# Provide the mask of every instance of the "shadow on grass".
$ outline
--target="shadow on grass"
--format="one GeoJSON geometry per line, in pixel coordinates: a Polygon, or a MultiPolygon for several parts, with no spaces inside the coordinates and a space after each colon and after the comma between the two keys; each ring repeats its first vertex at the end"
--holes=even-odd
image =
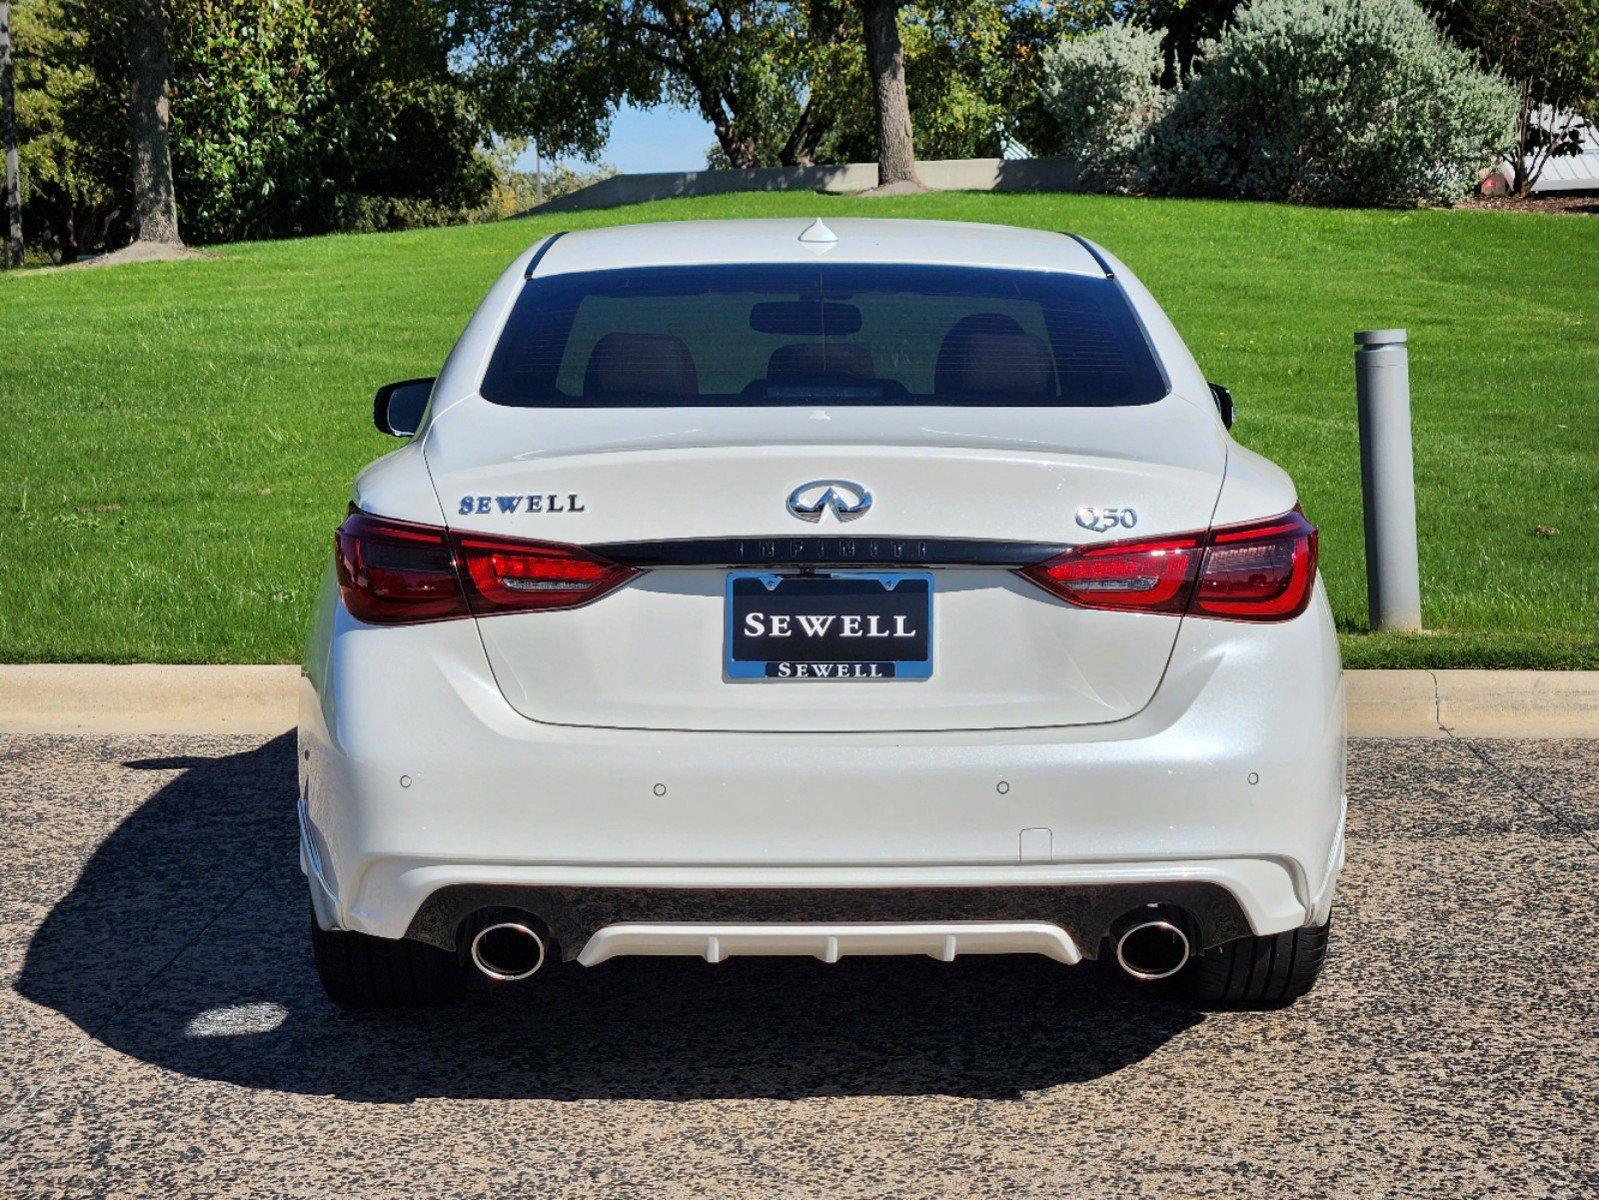
{"type": "Polygon", "coordinates": [[[54,907],[31,941],[17,990],[62,1014],[109,1046],[162,1068],[248,1087],[388,1102],[425,1097],[676,1099],[938,1094],[993,1098],[1099,1078],[1148,1055],[1202,1015],[1115,985],[1102,971],[1028,958],[974,958],[947,965],[919,959],[856,959],[829,966],[805,960],[620,960],[591,970],[563,967],[527,994],[486,997],[436,1011],[349,1013],[327,1002],[316,981],[307,944],[305,886],[296,869],[294,740],[288,734],[249,752],[217,757],[146,759],[126,767],[184,770],[128,817],[93,854],[71,892],[54,907]]]}

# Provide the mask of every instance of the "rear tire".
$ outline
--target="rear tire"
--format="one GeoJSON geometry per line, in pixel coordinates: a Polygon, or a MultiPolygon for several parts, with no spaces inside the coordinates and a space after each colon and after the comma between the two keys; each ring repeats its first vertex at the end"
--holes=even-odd
{"type": "Polygon", "coordinates": [[[356,932],[323,930],[312,915],[310,922],[312,947],[318,976],[327,996],[340,1005],[353,1008],[426,1006],[447,1003],[459,996],[465,973],[453,953],[409,939],[388,939],[356,932]]]}
{"type": "Polygon", "coordinates": [[[1201,1003],[1245,1007],[1274,1007],[1289,1004],[1310,991],[1319,977],[1325,958],[1331,922],[1320,926],[1297,929],[1274,935],[1244,937],[1218,946],[1197,957],[1180,981],[1188,995],[1201,1003]]]}

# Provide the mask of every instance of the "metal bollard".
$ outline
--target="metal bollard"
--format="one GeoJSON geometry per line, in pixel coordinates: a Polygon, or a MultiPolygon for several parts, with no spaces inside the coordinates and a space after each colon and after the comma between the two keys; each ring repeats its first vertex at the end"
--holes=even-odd
{"type": "Polygon", "coordinates": [[[1414,479],[1406,332],[1402,328],[1357,332],[1355,358],[1368,594],[1369,625],[1374,630],[1420,631],[1421,618],[1414,479]]]}

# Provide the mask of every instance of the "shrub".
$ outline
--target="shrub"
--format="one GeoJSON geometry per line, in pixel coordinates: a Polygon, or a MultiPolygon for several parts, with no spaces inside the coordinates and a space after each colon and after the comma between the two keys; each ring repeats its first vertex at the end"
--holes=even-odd
{"type": "Polygon", "coordinates": [[[477,223],[483,220],[497,219],[499,214],[491,214],[486,207],[459,207],[446,205],[424,198],[402,197],[346,192],[335,198],[331,209],[330,228],[339,232],[356,233],[391,232],[410,229],[477,223]]]}
{"type": "Polygon", "coordinates": [[[1152,130],[1171,105],[1171,94],[1159,85],[1163,66],[1160,34],[1120,22],[1062,42],[1045,53],[1044,66],[1044,103],[1058,130],[1057,152],[1077,159],[1085,185],[1123,190],[1135,185],[1142,173],[1152,130]]]}
{"type": "Polygon", "coordinates": [[[428,227],[484,223],[521,215],[534,207],[540,193],[544,202],[618,174],[615,168],[606,164],[584,171],[559,162],[543,164],[542,179],[535,181],[533,172],[516,169],[517,153],[484,157],[485,167],[493,172],[494,182],[490,196],[482,205],[450,204],[426,198],[412,198],[349,192],[341,194],[333,205],[333,227],[341,232],[387,232],[428,227]]]}
{"type": "Polygon", "coordinates": [[[1454,202],[1466,193],[1495,152],[1506,144],[1516,106],[1515,94],[1501,78],[1477,69],[1464,51],[1446,40],[1413,0],[1257,0],[1240,11],[1219,39],[1203,45],[1197,76],[1182,93],[1153,140],[1151,184],[1156,190],[1191,195],[1226,195],[1319,204],[1407,205],[1454,202]]]}

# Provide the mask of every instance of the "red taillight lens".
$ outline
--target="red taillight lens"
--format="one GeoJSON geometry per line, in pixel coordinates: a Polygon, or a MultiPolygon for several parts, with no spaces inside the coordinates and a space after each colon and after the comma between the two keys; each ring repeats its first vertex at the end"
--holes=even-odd
{"type": "Polygon", "coordinates": [[[1317,559],[1317,530],[1297,510],[1271,520],[1211,530],[1207,533],[1078,548],[1019,572],[1050,592],[1078,606],[1110,610],[1199,615],[1240,620],[1286,620],[1304,611],[1312,593],[1317,559]]]}
{"type": "Polygon", "coordinates": [[[470,616],[445,529],[375,517],[353,510],[335,535],[336,564],[342,597],[349,612],[362,622],[388,624],[433,621],[470,616]]]}
{"type": "Polygon", "coordinates": [[[1280,620],[1299,615],[1307,608],[1313,588],[1318,552],[1318,531],[1297,509],[1277,519],[1213,530],[1191,612],[1200,615],[1259,620],[1280,620]]]}
{"type": "Polygon", "coordinates": [[[1026,568],[1021,573],[1062,598],[1081,607],[1181,614],[1186,610],[1204,547],[1201,535],[1147,541],[1116,543],[1075,549],[1049,561],[1026,568]]]}
{"type": "Polygon", "coordinates": [[[437,527],[379,518],[354,510],[336,533],[336,565],[344,604],[355,618],[373,624],[417,623],[464,617],[575,607],[600,597],[638,573],[574,547],[448,531],[437,527]]]}
{"type": "Polygon", "coordinates": [[[567,608],[585,604],[609,592],[637,573],[633,568],[618,565],[571,546],[486,537],[474,534],[455,534],[455,545],[469,585],[472,610],[480,616],[501,612],[567,608]]]}

